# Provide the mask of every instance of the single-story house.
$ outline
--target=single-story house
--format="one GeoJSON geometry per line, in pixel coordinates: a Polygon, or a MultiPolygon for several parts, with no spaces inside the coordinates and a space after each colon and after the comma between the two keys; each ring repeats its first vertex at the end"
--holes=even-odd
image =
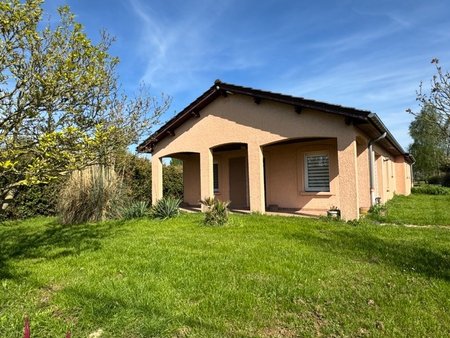
{"type": "Polygon", "coordinates": [[[317,215],[325,214],[332,207],[339,208],[344,219],[356,219],[376,202],[384,203],[396,194],[410,195],[413,157],[404,151],[377,115],[367,111],[225,83],[217,80],[214,85],[138,146],[138,152],[152,153],[152,203],[162,198],[162,159],[168,157],[180,159],[183,163],[184,203],[196,207],[202,198],[214,196],[219,199],[231,201],[231,208],[248,210],[262,213],[275,210],[317,215]]]}

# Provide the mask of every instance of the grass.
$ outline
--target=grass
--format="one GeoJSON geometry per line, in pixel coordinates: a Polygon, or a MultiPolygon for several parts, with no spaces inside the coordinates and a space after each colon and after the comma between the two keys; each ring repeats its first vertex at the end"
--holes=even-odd
{"type": "Polygon", "coordinates": [[[42,218],[0,225],[0,337],[19,337],[22,331],[24,315],[30,315],[32,337],[63,337],[67,329],[72,330],[72,337],[85,337],[101,329],[104,337],[221,337],[382,336],[441,337],[450,335],[450,228],[408,228],[400,226],[348,225],[344,223],[310,219],[253,215],[231,215],[230,225],[222,227],[202,227],[202,215],[192,214],[165,221],[143,219],[124,222],[110,222],[62,227],[54,219],[42,218]]]}
{"type": "Polygon", "coordinates": [[[435,195],[413,194],[409,196],[396,196],[386,204],[387,210],[387,214],[384,221],[391,223],[403,224],[426,225],[450,225],[450,195],[435,195]]]}

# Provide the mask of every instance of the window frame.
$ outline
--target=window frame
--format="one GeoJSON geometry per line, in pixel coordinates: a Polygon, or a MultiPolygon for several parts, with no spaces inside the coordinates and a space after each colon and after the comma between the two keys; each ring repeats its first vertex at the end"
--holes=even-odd
{"type": "Polygon", "coordinates": [[[330,164],[330,157],[329,152],[325,151],[319,151],[315,152],[310,152],[304,153],[303,159],[304,163],[304,191],[307,193],[331,193],[330,164]],[[326,190],[322,188],[311,187],[310,188],[308,178],[309,180],[308,171],[308,157],[317,157],[320,156],[324,156],[327,158],[328,164],[328,189],[326,190]]]}

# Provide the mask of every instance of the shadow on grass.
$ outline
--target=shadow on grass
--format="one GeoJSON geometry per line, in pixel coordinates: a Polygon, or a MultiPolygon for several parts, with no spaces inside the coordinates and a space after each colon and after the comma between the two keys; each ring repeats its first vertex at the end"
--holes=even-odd
{"type": "Polygon", "coordinates": [[[10,279],[24,274],[16,272],[11,266],[10,261],[13,259],[43,258],[47,259],[54,259],[72,255],[76,255],[84,251],[97,250],[101,248],[101,239],[112,235],[118,231],[123,223],[113,222],[108,222],[93,224],[85,224],[69,226],[61,226],[55,221],[50,221],[43,224],[22,226],[21,224],[4,227],[0,230],[0,279],[10,279]]]}
{"type": "MultiPolygon", "coordinates": [[[[89,321],[88,326],[93,327],[108,327],[112,330],[120,330],[120,327],[126,327],[129,322],[137,322],[134,326],[135,332],[127,332],[133,337],[133,333],[142,334],[146,337],[155,337],[166,336],[168,332],[173,331],[172,337],[185,337],[184,334],[177,335],[177,329],[187,328],[206,332],[218,337],[225,336],[224,328],[218,324],[207,320],[203,320],[197,316],[191,316],[176,309],[173,303],[169,301],[165,303],[164,298],[158,298],[148,301],[138,299],[124,299],[123,296],[115,297],[102,292],[93,292],[79,288],[67,288],[62,291],[70,298],[76,301],[76,311],[81,312],[87,311],[82,316],[85,320],[89,321]],[[117,323],[117,318],[123,321],[122,323],[117,323]],[[178,328],[174,326],[174,323],[178,323],[178,328]]],[[[249,337],[234,332],[233,337],[240,338],[249,337]]],[[[110,332],[111,333],[121,337],[124,332],[110,332]]]]}
{"type": "Polygon", "coordinates": [[[430,248],[428,243],[419,241],[408,241],[400,239],[389,239],[377,237],[367,233],[363,233],[352,230],[350,231],[333,231],[327,232],[326,236],[318,234],[304,233],[297,233],[289,235],[290,238],[294,238],[301,241],[305,245],[317,248],[324,252],[328,252],[336,255],[343,256],[373,264],[385,264],[394,267],[401,271],[407,271],[410,273],[417,273],[429,277],[450,281],[450,247],[446,249],[430,248]]]}

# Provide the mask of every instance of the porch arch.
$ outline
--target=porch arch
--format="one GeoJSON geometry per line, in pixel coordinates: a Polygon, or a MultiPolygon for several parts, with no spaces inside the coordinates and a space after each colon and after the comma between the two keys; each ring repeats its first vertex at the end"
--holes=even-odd
{"type": "Polygon", "coordinates": [[[233,209],[249,209],[250,205],[249,188],[248,152],[248,144],[240,142],[230,142],[216,145],[210,149],[213,157],[213,185],[215,198],[225,201],[230,201],[230,207],[233,209]]]}
{"type": "Polygon", "coordinates": [[[337,138],[329,137],[297,137],[271,142],[262,146],[264,161],[264,183],[266,199],[265,203],[267,211],[291,212],[309,215],[323,215],[332,205],[339,206],[338,192],[339,188],[339,173],[337,143],[337,138]],[[329,188],[322,191],[313,191],[307,188],[306,165],[306,157],[319,156],[326,158],[328,163],[329,188]]]}
{"type": "Polygon", "coordinates": [[[183,180],[183,205],[190,207],[196,207],[200,205],[201,194],[200,179],[200,153],[196,152],[191,152],[187,151],[185,152],[180,152],[167,154],[162,158],[174,158],[179,160],[182,162],[183,180]]]}

